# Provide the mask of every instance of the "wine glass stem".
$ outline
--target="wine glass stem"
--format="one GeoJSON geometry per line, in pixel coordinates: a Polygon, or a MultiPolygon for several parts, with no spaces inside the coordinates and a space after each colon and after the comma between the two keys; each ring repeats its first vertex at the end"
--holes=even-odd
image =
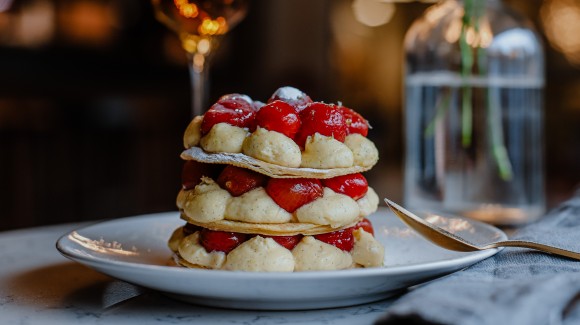
{"type": "Polygon", "coordinates": [[[207,63],[207,57],[198,53],[188,53],[188,58],[191,82],[192,90],[192,113],[193,117],[203,114],[208,107],[209,103],[209,66],[207,63]]]}

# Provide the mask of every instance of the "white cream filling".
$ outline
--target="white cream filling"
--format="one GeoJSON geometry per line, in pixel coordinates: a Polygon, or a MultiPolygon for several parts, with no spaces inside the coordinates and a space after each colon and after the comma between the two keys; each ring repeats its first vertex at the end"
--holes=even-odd
{"type": "Polygon", "coordinates": [[[355,243],[351,253],[354,262],[365,267],[377,267],[383,265],[384,257],[384,247],[369,233],[360,228],[352,232],[355,239],[355,243]]]}
{"type": "Polygon", "coordinates": [[[213,269],[221,269],[226,259],[226,254],[223,252],[214,251],[208,253],[204,247],[199,244],[199,232],[195,232],[182,240],[178,247],[178,252],[181,257],[189,263],[213,269]]]}
{"type": "Polygon", "coordinates": [[[260,223],[264,222],[273,223],[284,223],[288,222],[292,219],[292,215],[276,204],[274,200],[268,195],[263,187],[258,187],[238,197],[233,197],[228,201],[224,217],[229,220],[233,220],[251,223],[260,223]]]}
{"type": "Polygon", "coordinates": [[[184,134],[183,141],[184,147],[187,149],[198,145],[200,141],[201,137],[201,125],[203,120],[203,116],[196,116],[189,124],[186,129],[184,134]]]}
{"type": "Polygon", "coordinates": [[[193,190],[185,191],[185,196],[183,199],[182,209],[187,216],[197,221],[206,223],[224,219],[225,212],[227,204],[231,197],[228,191],[223,189],[211,179],[203,176],[202,183],[198,184],[193,190]]]}
{"type": "Polygon", "coordinates": [[[179,245],[183,239],[184,239],[185,235],[183,232],[183,227],[178,227],[180,228],[175,229],[170,238],[168,242],[168,246],[173,252],[177,252],[178,250],[179,245]]]}
{"type": "Polygon", "coordinates": [[[349,167],[353,166],[354,161],[353,152],[343,143],[331,137],[321,135],[315,132],[314,136],[309,136],[306,141],[305,145],[305,149],[302,153],[302,162],[300,167],[319,168],[336,168],[349,167]]]}
{"type": "Polygon", "coordinates": [[[361,198],[357,202],[360,212],[360,216],[367,216],[377,211],[379,202],[379,198],[376,192],[370,187],[368,187],[367,193],[361,198]]]}
{"type": "Polygon", "coordinates": [[[188,197],[188,191],[183,189],[181,189],[178,193],[176,200],[176,206],[181,210],[183,210],[184,205],[185,207],[185,202],[187,201],[188,197]]]}
{"type": "Polygon", "coordinates": [[[295,271],[335,270],[351,268],[353,265],[353,260],[350,254],[334,246],[318,240],[311,236],[305,236],[292,251],[295,261],[295,271]]]}
{"type": "Polygon", "coordinates": [[[334,192],[332,189],[325,187],[323,191],[323,196],[299,208],[294,212],[299,222],[323,225],[329,225],[334,228],[338,228],[349,224],[353,222],[359,217],[360,213],[359,207],[356,201],[346,195],[334,192]]]}
{"type": "Polygon", "coordinates": [[[244,154],[255,158],[264,161],[278,165],[289,167],[299,167],[301,162],[301,153],[300,148],[294,141],[283,134],[275,131],[270,131],[260,127],[258,127],[252,134],[245,139],[242,150],[244,154]]]}
{"type": "Polygon", "coordinates": [[[299,208],[293,213],[289,213],[278,205],[267,193],[263,187],[259,187],[245,193],[238,197],[232,197],[227,190],[222,189],[212,179],[204,177],[201,182],[192,190],[180,190],[176,201],[178,208],[182,210],[186,216],[196,221],[205,223],[224,219],[252,223],[268,223],[277,224],[297,221],[305,223],[311,223],[321,225],[329,225],[334,228],[338,228],[350,224],[360,217],[364,217],[376,211],[379,203],[379,198],[373,189],[369,187],[366,195],[357,201],[346,195],[334,192],[331,188],[323,188],[323,196],[299,208]]]}
{"type": "Polygon", "coordinates": [[[223,268],[227,270],[254,271],[281,272],[292,272],[294,269],[294,259],[292,253],[287,249],[277,243],[273,239],[256,236],[243,243],[227,254],[226,261],[223,268]]]}
{"type": "Polygon", "coordinates": [[[291,167],[303,167],[323,169],[328,168],[343,168],[355,166],[370,167],[378,161],[378,151],[374,143],[367,138],[357,133],[348,135],[343,143],[331,137],[324,136],[317,133],[307,138],[304,151],[300,152],[300,147],[291,139],[281,133],[264,129],[259,127],[251,134],[245,129],[225,123],[217,123],[211,128],[209,133],[202,137],[200,129],[203,117],[199,116],[192,120],[186,129],[183,141],[186,148],[199,145],[206,151],[212,153],[224,152],[231,153],[242,153],[260,160],[282,166],[291,167]]]}
{"type": "Polygon", "coordinates": [[[352,152],[354,161],[353,160],[354,165],[359,166],[368,167],[372,166],[377,162],[379,157],[377,148],[372,141],[358,133],[354,133],[347,136],[344,143],[350,150],[352,152]]]}
{"type": "MultiPolygon", "coordinates": [[[[185,237],[181,235],[181,239],[177,246],[176,250],[184,260],[192,264],[214,269],[221,269],[237,271],[251,271],[282,272],[303,271],[336,270],[358,267],[378,267],[383,265],[384,255],[384,249],[378,241],[370,234],[359,228],[353,232],[355,242],[351,252],[346,252],[334,246],[318,240],[312,236],[305,236],[293,249],[289,250],[275,242],[272,238],[268,238],[257,235],[241,244],[227,254],[222,252],[209,252],[201,245],[198,232],[185,237]]],[[[175,241],[179,235],[170,239],[170,243],[175,241]]],[[[176,230],[181,231],[181,227],[176,230]]]]}
{"type": "Polygon", "coordinates": [[[213,125],[209,132],[201,138],[200,143],[201,146],[205,151],[213,153],[223,152],[232,153],[242,153],[242,146],[245,139],[248,134],[248,131],[242,128],[225,123],[218,123],[213,125]]]}

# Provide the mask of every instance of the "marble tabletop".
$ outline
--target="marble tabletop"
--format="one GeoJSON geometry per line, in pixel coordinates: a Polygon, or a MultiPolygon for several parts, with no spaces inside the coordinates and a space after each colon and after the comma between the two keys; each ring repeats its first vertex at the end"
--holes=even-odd
{"type": "Polygon", "coordinates": [[[306,311],[249,311],[220,309],[193,305],[173,300],[160,293],[111,278],[69,260],[59,254],[55,247],[55,243],[60,236],[85,224],[66,224],[62,225],[25,229],[0,233],[0,324],[153,324],[157,323],[190,324],[371,324],[386,311],[391,302],[388,300],[370,304],[341,308],[306,311]]]}

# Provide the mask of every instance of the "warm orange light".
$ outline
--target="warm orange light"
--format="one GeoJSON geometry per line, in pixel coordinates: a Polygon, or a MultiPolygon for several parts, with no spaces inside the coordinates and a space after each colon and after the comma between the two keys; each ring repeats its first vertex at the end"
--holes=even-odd
{"type": "Polygon", "coordinates": [[[580,30],[580,5],[574,0],[546,0],[542,6],[540,12],[541,21],[544,27],[548,39],[551,45],[557,50],[563,53],[567,60],[576,66],[580,66],[580,38],[577,37],[580,30]]]}
{"type": "Polygon", "coordinates": [[[73,42],[87,45],[98,46],[106,45],[114,39],[115,33],[115,26],[119,26],[119,18],[114,5],[90,0],[77,0],[68,2],[59,9],[59,25],[60,31],[65,38],[73,42]]]}
{"type": "Polygon", "coordinates": [[[185,50],[189,53],[193,53],[197,51],[199,37],[198,36],[183,34],[182,37],[182,45],[185,50]]]}
{"type": "Polygon", "coordinates": [[[224,17],[219,17],[213,21],[211,18],[204,18],[198,29],[200,35],[218,35],[223,34],[227,32],[227,23],[224,17]]]}
{"type": "Polygon", "coordinates": [[[197,52],[203,55],[208,55],[211,48],[211,42],[207,39],[204,38],[204,39],[199,40],[197,47],[197,52]]]}
{"type": "Polygon", "coordinates": [[[205,37],[201,36],[183,33],[180,36],[182,42],[182,46],[188,53],[192,53],[199,54],[203,56],[209,55],[213,45],[209,37],[205,37]]]}
{"type": "MultiPolygon", "coordinates": [[[[482,17],[479,21],[479,30],[477,30],[472,26],[468,26],[465,32],[466,42],[473,47],[478,48],[486,48],[490,46],[493,40],[493,36],[489,22],[486,17],[482,17]]],[[[446,41],[453,44],[459,41],[463,27],[462,23],[463,9],[460,15],[453,19],[444,33],[446,41]]]]}
{"type": "Polygon", "coordinates": [[[370,27],[376,27],[389,23],[395,12],[395,4],[390,1],[384,0],[379,1],[375,0],[353,0],[352,7],[353,13],[358,22],[370,27]]]}
{"type": "Polygon", "coordinates": [[[188,18],[194,18],[198,16],[199,12],[196,4],[189,3],[189,1],[187,0],[174,0],[174,3],[179,12],[181,16],[188,18]]]}

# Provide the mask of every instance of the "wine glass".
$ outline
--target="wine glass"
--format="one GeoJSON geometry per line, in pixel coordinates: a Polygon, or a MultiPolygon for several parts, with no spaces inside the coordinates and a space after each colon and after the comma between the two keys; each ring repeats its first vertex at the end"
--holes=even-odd
{"type": "Polygon", "coordinates": [[[245,17],[247,9],[247,0],[151,0],[154,8],[156,18],[179,36],[183,48],[187,54],[192,86],[192,116],[202,115],[208,105],[209,97],[208,77],[209,61],[217,48],[222,37],[245,17]]]}

